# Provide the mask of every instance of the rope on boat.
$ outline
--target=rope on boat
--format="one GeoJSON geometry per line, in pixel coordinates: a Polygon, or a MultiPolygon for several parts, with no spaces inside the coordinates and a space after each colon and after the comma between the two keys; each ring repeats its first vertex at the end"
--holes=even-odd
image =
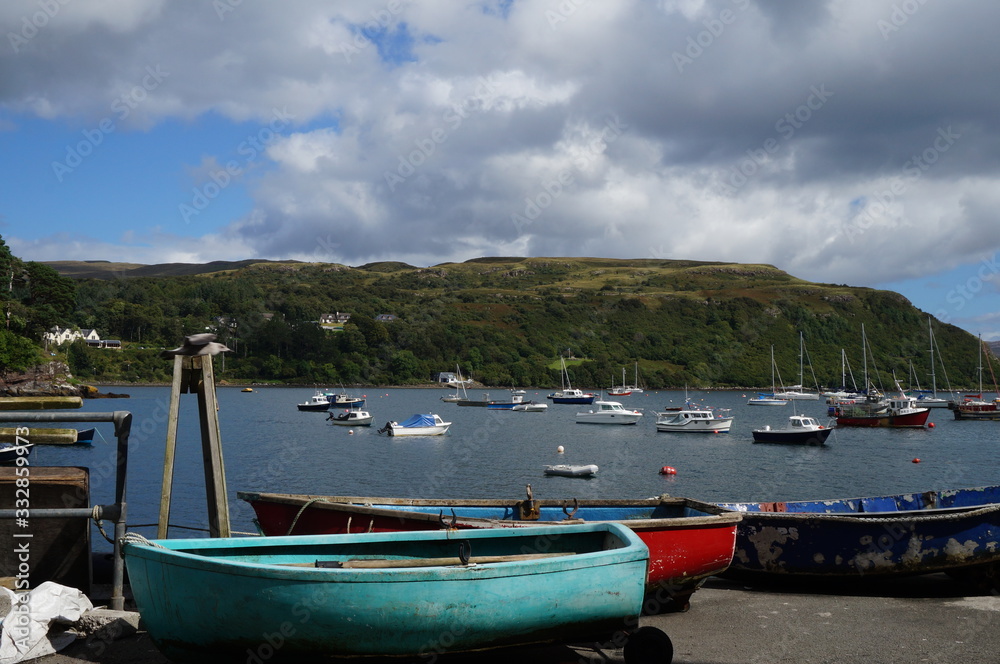
{"type": "MultiPolygon", "coordinates": [[[[294,518],[286,534],[290,536],[299,519],[306,509],[314,503],[320,502],[325,503],[330,503],[322,498],[313,498],[303,504],[294,518]]],[[[348,522],[348,532],[350,525],[348,522]]]]}
{"type": "Polygon", "coordinates": [[[149,540],[141,534],[133,532],[126,532],[121,541],[122,544],[134,544],[153,547],[156,548],[168,548],[149,540]]]}

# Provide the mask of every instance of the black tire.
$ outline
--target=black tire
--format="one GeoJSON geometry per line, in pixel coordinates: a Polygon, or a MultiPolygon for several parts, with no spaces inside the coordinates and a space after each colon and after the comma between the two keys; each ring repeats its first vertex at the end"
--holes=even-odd
{"type": "Polygon", "coordinates": [[[623,649],[624,664],[670,664],[673,656],[673,645],[668,635],[658,628],[650,626],[644,626],[629,635],[623,649]]]}

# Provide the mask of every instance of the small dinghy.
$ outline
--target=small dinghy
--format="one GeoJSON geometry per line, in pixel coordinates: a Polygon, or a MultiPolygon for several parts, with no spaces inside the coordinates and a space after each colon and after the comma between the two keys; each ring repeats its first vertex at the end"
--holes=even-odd
{"type": "Polygon", "coordinates": [[[598,471],[598,467],[596,464],[582,465],[576,465],[561,464],[557,465],[549,465],[544,468],[544,474],[549,475],[573,477],[593,477],[598,471]]]}

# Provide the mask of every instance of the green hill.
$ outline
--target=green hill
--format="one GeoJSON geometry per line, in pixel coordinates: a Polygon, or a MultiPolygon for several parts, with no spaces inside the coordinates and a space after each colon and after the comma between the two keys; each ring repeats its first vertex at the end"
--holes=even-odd
{"type": "MultiPolygon", "coordinates": [[[[603,387],[619,379],[622,367],[638,361],[641,375],[649,387],[746,387],[770,385],[770,345],[785,384],[797,382],[800,330],[819,383],[840,386],[841,349],[845,349],[859,387],[862,381],[861,324],[870,345],[868,370],[889,388],[893,373],[908,385],[911,362],[916,381],[926,388],[930,381],[928,317],[898,293],[800,280],[770,265],[646,259],[508,257],[417,267],[386,261],[357,267],[322,263],[247,261],[190,266],[146,266],[114,271],[116,279],[84,278],[64,263],[48,264],[77,279],[76,323],[127,343],[122,354],[76,353],[88,379],[165,379],[168,363],[143,356],[140,347],[173,347],[184,335],[212,328],[233,351],[227,355],[223,379],[324,383],[414,384],[427,381],[432,372],[454,370],[456,363],[485,385],[546,387],[560,384],[552,362],[567,351],[588,360],[571,369],[573,385],[603,387]],[[351,313],[343,331],[325,331],[315,324],[322,314],[351,313]],[[376,322],[378,314],[394,314],[393,322],[376,322]]],[[[933,322],[942,362],[936,368],[938,388],[976,383],[977,340],[955,326],[933,322]]],[[[814,384],[807,365],[804,384],[814,384]]]]}

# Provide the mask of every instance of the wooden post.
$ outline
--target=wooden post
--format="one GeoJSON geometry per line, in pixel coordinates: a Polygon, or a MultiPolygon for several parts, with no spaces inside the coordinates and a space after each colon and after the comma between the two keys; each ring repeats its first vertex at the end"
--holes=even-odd
{"type": "Polygon", "coordinates": [[[163,539],[168,537],[170,506],[178,424],[180,394],[197,393],[210,535],[214,537],[229,537],[231,533],[221,442],[212,358],[211,355],[194,356],[174,355],[174,371],[168,417],[164,463],[157,537],[163,539]]]}
{"type": "Polygon", "coordinates": [[[211,354],[192,358],[196,365],[200,363],[201,377],[198,393],[199,412],[210,532],[212,537],[230,537],[231,533],[227,497],[227,490],[225,477],[214,375],[213,360],[211,354]]]}

